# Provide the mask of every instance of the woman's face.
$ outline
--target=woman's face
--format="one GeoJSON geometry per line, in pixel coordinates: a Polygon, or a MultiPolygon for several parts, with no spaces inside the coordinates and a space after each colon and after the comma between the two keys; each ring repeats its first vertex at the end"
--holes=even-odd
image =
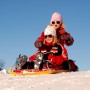
{"type": "Polygon", "coordinates": [[[59,28],[60,28],[61,24],[61,22],[59,21],[52,21],[51,23],[52,27],[53,25],[56,30],[59,28]]]}
{"type": "Polygon", "coordinates": [[[49,43],[52,43],[54,39],[54,36],[50,35],[45,35],[45,41],[49,43]]]}

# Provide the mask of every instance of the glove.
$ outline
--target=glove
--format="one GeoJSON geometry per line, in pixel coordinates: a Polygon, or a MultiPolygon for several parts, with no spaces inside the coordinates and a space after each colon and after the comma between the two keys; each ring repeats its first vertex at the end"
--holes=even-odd
{"type": "Polygon", "coordinates": [[[73,44],[74,40],[71,36],[67,41],[66,39],[66,42],[67,46],[71,46],[73,44]]]}
{"type": "Polygon", "coordinates": [[[36,48],[38,48],[42,47],[42,41],[38,40],[36,40],[34,44],[36,48]]]}
{"type": "Polygon", "coordinates": [[[65,40],[66,41],[66,45],[69,46],[71,46],[72,45],[74,41],[73,37],[69,36],[71,35],[67,33],[62,34],[59,38],[59,40],[65,40]]]}
{"type": "Polygon", "coordinates": [[[59,40],[66,40],[66,41],[70,39],[71,36],[69,34],[65,33],[66,34],[62,34],[59,38],[59,40]]]}

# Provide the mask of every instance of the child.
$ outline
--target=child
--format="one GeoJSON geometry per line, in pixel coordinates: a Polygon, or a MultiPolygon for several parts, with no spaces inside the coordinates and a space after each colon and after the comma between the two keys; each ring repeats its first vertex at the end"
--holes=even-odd
{"type": "Polygon", "coordinates": [[[40,59],[38,60],[36,59],[39,52],[39,56],[41,51],[41,53],[45,53],[43,56],[43,60],[51,60],[49,62],[54,66],[59,66],[60,69],[60,65],[65,61],[66,61],[63,57],[62,59],[61,53],[62,55],[63,50],[62,46],[59,44],[58,43],[57,36],[56,35],[56,31],[54,27],[50,25],[48,25],[45,30],[44,33],[44,38],[42,47],[39,48],[36,54],[34,54],[34,56],[29,57],[30,62],[31,61],[35,60],[35,64],[36,64],[35,68],[38,68],[39,70],[40,66],[41,65],[37,64],[37,61],[41,64],[39,61],[40,61],[40,59]]]}
{"type": "MultiPolygon", "coordinates": [[[[62,45],[63,49],[62,58],[65,58],[63,59],[68,60],[68,54],[66,48],[65,49],[64,45],[71,46],[73,44],[74,40],[72,36],[68,33],[66,31],[63,23],[62,16],[57,12],[53,13],[53,14],[50,21],[50,25],[51,25],[55,28],[57,36],[59,43],[60,44],[62,45]]],[[[42,46],[42,43],[44,39],[44,33],[43,31],[40,37],[38,37],[38,38],[35,42],[34,44],[36,48],[38,48],[42,46]]]]}
{"type": "Polygon", "coordinates": [[[53,13],[53,14],[51,18],[50,23],[53,27],[54,25],[54,29],[55,28],[57,33],[57,37],[61,45],[62,44],[64,47],[64,44],[68,46],[71,46],[73,44],[74,40],[72,36],[68,33],[66,32],[65,27],[63,23],[62,16],[57,12],[53,13]]]}

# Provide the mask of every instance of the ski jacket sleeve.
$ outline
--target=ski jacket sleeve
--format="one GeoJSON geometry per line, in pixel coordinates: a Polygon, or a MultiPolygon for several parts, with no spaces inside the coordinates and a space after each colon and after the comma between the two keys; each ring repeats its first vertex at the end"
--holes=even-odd
{"type": "Polygon", "coordinates": [[[37,48],[38,48],[42,47],[44,39],[44,32],[42,32],[41,36],[37,38],[38,39],[34,42],[34,46],[37,48]]]}
{"type": "Polygon", "coordinates": [[[54,56],[57,56],[62,54],[62,47],[58,44],[57,44],[51,48],[50,52],[52,52],[54,56]]]}
{"type": "Polygon", "coordinates": [[[44,32],[42,32],[41,36],[39,36],[37,40],[42,41],[44,41],[44,32]]]}
{"type": "Polygon", "coordinates": [[[62,47],[60,45],[56,45],[56,47],[52,48],[51,52],[53,52],[53,54],[49,54],[48,59],[52,62],[50,63],[58,65],[62,64],[63,60],[62,55],[61,57],[62,51],[62,47]],[[57,48],[56,50],[54,49],[57,48]]]}

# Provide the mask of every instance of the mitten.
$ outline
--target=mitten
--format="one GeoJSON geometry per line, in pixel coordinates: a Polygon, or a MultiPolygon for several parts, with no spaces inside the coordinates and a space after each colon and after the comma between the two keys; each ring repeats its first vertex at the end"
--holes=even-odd
{"type": "Polygon", "coordinates": [[[36,48],[38,48],[42,47],[42,41],[38,40],[36,40],[34,44],[36,48]]]}
{"type": "Polygon", "coordinates": [[[60,35],[59,40],[65,40],[67,46],[68,46],[72,45],[74,41],[73,37],[71,37],[71,35],[67,33],[63,33],[65,34],[60,35]]]}
{"type": "Polygon", "coordinates": [[[70,39],[70,35],[66,33],[61,35],[60,35],[59,39],[62,40],[69,40],[70,39]]]}
{"type": "Polygon", "coordinates": [[[71,37],[67,40],[66,39],[66,44],[67,46],[71,46],[72,45],[74,41],[73,37],[69,36],[71,37]]]}

